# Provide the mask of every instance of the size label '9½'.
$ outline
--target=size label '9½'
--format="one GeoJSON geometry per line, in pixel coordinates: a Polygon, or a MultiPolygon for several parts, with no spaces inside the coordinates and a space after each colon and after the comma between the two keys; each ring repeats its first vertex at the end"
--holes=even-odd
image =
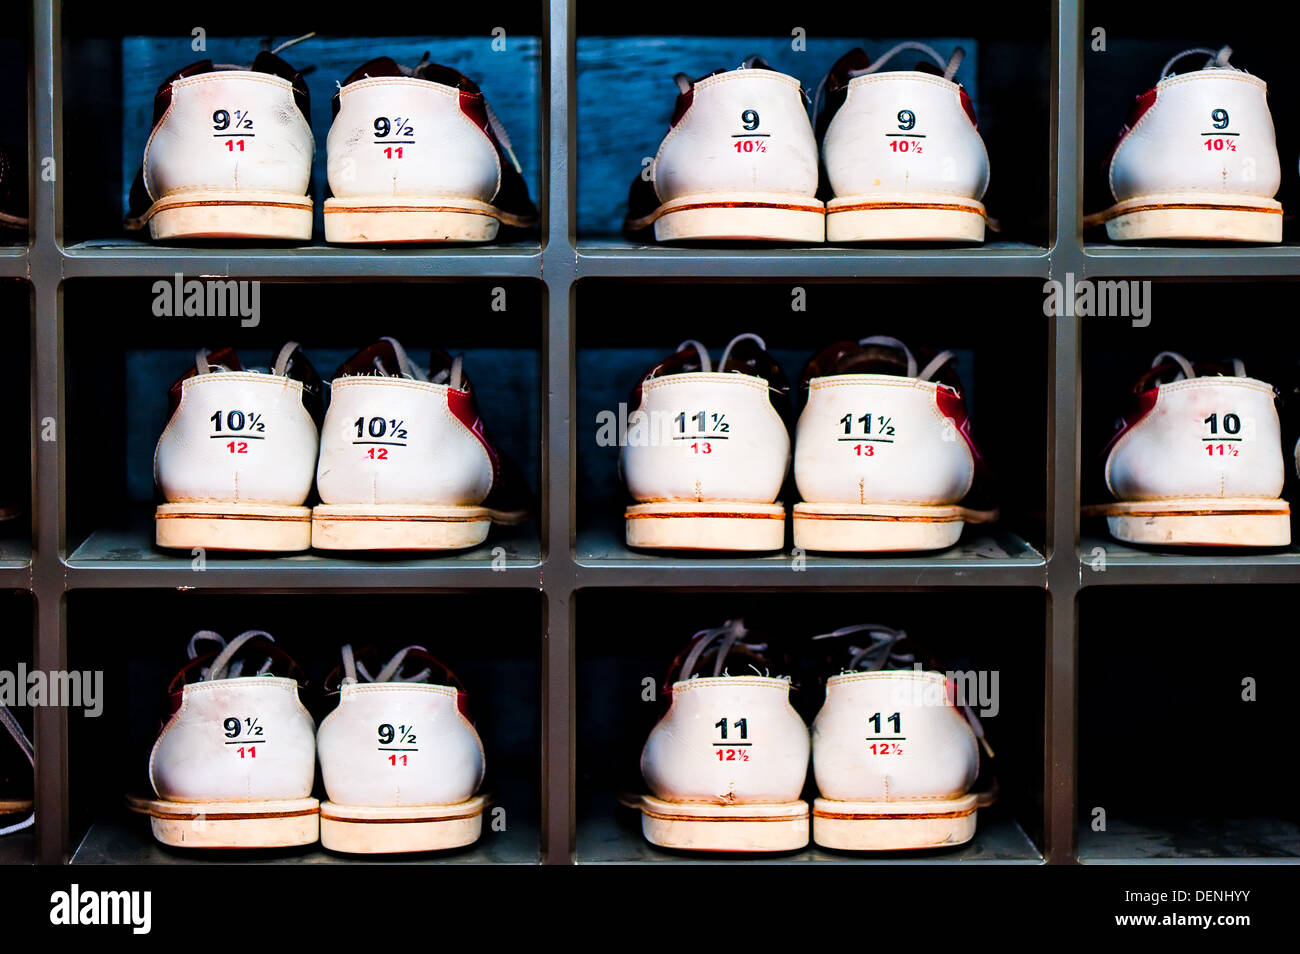
{"type": "Polygon", "coordinates": [[[246,143],[255,138],[254,125],[248,110],[238,109],[216,109],[212,115],[213,138],[229,152],[247,152],[246,143]]]}
{"type": "Polygon", "coordinates": [[[230,716],[225,718],[222,723],[224,745],[239,759],[252,759],[257,757],[258,749],[268,744],[260,718],[251,716],[245,717],[230,716]]]}
{"type": "Polygon", "coordinates": [[[409,117],[390,117],[380,116],[373,121],[374,135],[373,142],[380,146],[384,157],[388,159],[404,159],[404,147],[415,144],[415,130],[409,117]]]}
{"type": "Polygon", "coordinates": [[[392,767],[406,767],[408,763],[408,753],[419,752],[418,739],[414,725],[383,723],[377,727],[377,750],[382,753],[387,753],[385,759],[392,767]]]}

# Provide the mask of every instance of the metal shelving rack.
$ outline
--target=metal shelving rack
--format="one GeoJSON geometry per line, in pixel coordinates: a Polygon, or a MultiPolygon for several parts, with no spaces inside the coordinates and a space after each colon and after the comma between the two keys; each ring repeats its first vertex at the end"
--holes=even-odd
{"type": "MultiPolygon", "coordinates": [[[[576,557],[575,454],[575,283],[586,278],[704,281],[794,278],[845,282],[897,279],[1050,278],[1087,276],[1239,278],[1292,275],[1300,268],[1300,247],[1197,250],[1121,248],[1082,242],[1083,1],[1054,2],[1051,113],[1052,206],[1046,248],[1003,246],[957,250],[817,249],[711,250],[631,247],[615,242],[584,242],[576,238],[575,0],[548,2],[544,23],[543,132],[550,161],[542,171],[544,219],[540,248],[416,249],[382,253],[321,247],[294,251],[63,246],[63,179],[39,176],[43,156],[63,168],[61,10],[56,0],[33,0],[31,22],[32,240],[27,248],[0,250],[0,278],[26,280],[32,287],[32,439],[33,533],[31,559],[0,560],[0,585],[34,597],[35,664],[46,671],[67,668],[66,594],[76,589],[120,587],[195,587],[214,592],[437,591],[508,587],[540,590],[544,597],[541,858],[548,865],[575,861],[575,592],[586,587],[681,587],[680,561],[643,557],[614,561],[576,557]],[[166,562],[73,561],[67,551],[64,445],[42,439],[43,423],[64,421],[66,387],[61,283],[68,278],[170,275],[176,271],[196,275],[308,280],[421,280],[527,278],[545,282],[541,558],[497,574],[485,560],[377,567],[356,561],[320,560],[213,566],[201,575],[166,562]]],[[[1300,582],[1300,552],[1225,560],[1126,551],[1109,543],[1106,572],[1092,572],[1088,554],[1101,541],[1079,540],[1080,319],[1066,316],[1051,321],[1046,476],[1048,483],[1046,553],[1034,561],[898,559],[811,562],[807,573],[774,576],[755,561],[694,560],[691,587],[838,591],[1013,586],[1046,590],[1042,856],[1048,864],[1077,863],[1076,735],[1078,639],[1076,598],[1085,586],[1300,582]]],[[[78,846],[69,842],[68,713],[55,707],[36,712],[37,800],[36,862],[65,864],[78,846]]]]}

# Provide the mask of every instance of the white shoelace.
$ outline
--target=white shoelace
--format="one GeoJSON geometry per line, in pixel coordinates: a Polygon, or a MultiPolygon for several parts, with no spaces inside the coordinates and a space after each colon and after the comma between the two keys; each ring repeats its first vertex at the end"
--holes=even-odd
{"type": "Polygon", "coordinates": [[[1172,68],[1179,60],[1192,55],[1205,55],[1209,58],[1202,68],[1223,68],[1236,70],[1240,69],[1228,63],[1232,51],[1231,47],[1225,46],[1217,50],[1206,48],[1192,48],[1183,51],[1170,58],[1163,67],[1160,76],[1161,81],[1168,77],[1172,68]]]}
{"type": "Polygon", "coordinates": [[[766,352],[766,343],[759,335],[751,333],[742,333],[731,340],[726,347],[723,353],[722,358],[719,364],[720,369],[724,368],[727,364],[731,353],[735,345],[743,340],[752,340],[758,343],[759,347],[766,352]]]}
{"type": "MultiPolygon", "coordinates": [[[[288,341],[279,351],[271,369],[272,374],[278,376],[286,376],[288,365],[294,352],[301,346],[296,341],[288,341]]],[[[212,353],[208,348],[198,349],[195,355],[195,365],[197,373],[201,375],[217,372],[230,372],[230,368],[224,365],[212,363],[209,358],[212,353]]],[[[243,369],[257,374],[259,369],[243,369]]]]}
{"type": "Polygon", "coordinates": [[[908,347],[899,339],[889,336],[881,335],[860,339],[859,344],[864,346],[869,345],[878,345],[892,348],[902,353],[907,358],[907,377],[925,381],[929,381],[936,372],[955,357],[955,352],[948,350],[939,353],[918,373],[918,363],[908,347]]]}
{"type": "MultiPolygon", "coordinates": [[[[296,38],[287,41],[269,50],[272,55],[279,55],[280,52],[317,35],[315,31],[313,31],[296,38]]],[[[239,70],[248,71],[252,68],[251,64],[217,64],[213,63],[214,69],[221,70],[239,70]]]]}
{"type": "MultiPolygon", "coordinates": [[[[30,765],[34,765],[34,746],[8,708],[0,704],[0,722],[22,751],[30,765]]],[[[0,828],[0,837],[20,831],[30,827],[34,824],[35,815],[34,811],[22,821],[6,827],[0,828]]]]}
{"type": "Polygon", "coordinates": [[[292,355],[299,347],[298,342],[290,341],[285,344],[281,349],[276,358],[272,368],[272,373],[279,376],[286,376],[288,365],[292,355]]]}
{"type": "MultiPolygon", "coordinates": [[[[853,78],[879,71],[887,61],[900,52],[909,49],[924,53],[934,60],[937,65],[943,68],[942,78],[951,82],[965,57],[965,50],[961,47],[956,47],[950,58],[946,61],[929,45],[914,41],[904,41],[891,48],[865,69],[848,71],[848,77],[853,78]]],[[[813,102],[812,117],[813,128],[816,129],[825,85],[830,73],[821,79],[816,90],[813,102]]]]}
{"type": "Polygon", "coordinates": [[[415,650],[428,653],[424,646],[412,645],[399,650],[373,677],[363,664],[356,660],[351,644],[345,644],[341,651],[343,660],[344,674],[341,685],[354,685],[361,681],[370,683],[409,682],[426,682],[432,671],[427,666],[415,675],[403,678],[400,673],[408,652],[415,650]]]}
{"type": "MultiPolygon", "coordinates": [[[[1191,363],[1182,354],[1172,351],[1161,351],[1152,361],[1151,368],[1156,368],[1167,359],[1174,361],[1180,367],[1180,376],[1174,380],[1184,379],[1188,380],[1198,377],[1191,363]]],[[[1230,359],[1233,369],[1234,376],[1245,377],[1246,373],[1244,362],[1237,358],[1230,359]]]]}
{"type": "MultiPolygon", "coordinates": [[[[728,620],[720,627],[698,631],[692,638],[692,648],[685,659],[676,681],[685,681],[695,675],[695,667],[702,655],[717,642],[717,649],[712,672],[713,677],[728,675],[724,669],[726,659],[737,642],[747,635],[748,631],[744,625],[743,620],[728,620]]],[[[758,652],[767,649],[767,644],[753,643],[747,645],[758,652]]],[[[768,676],[750,663],[750,667],[759,676],[768,676]]]]}
{"type": "MultiPolygon", "coordinates": [[[[713,365],[707,349],[701,342],[695,339],[687,339],[677,346],[676,351],[681,352],[689,347],[695,350],[699,358],[702,372],[709,372],[713,371],[713,365]]],[[[719,370],[726,366],[734,346],[743,340],[752,340],[758,343],[759,347],[766,352],[766,343],[759,335],[751,333],[743,333],[734,337],[725,348],[721,360],[717,366],[719,370]]]]}
{"type": "Polygon", "coordinates": [[[522,175],[522,167],[512,148],[511,141],[503,125],[486,99],[484,98],[483,103],[489,123],[497,139],[508,155],[516,171],[522,175]]]}
{"type": "MultiPolygon", "coordinates": [[[[200,656],[199,643],[204,641],[217,643],[222,648],[210,665],[200,671],[200,681],[212,681],[226,679],[240,678],[243,674],[244,660],[232,660],[234,656],[249,640],[261,636],[274,644],[274,638],[264,631],[246,631],[228,643],[221,635],[213,631],[198,631],[191,637],[187,649],[188,658],[192,660],[200,656]]],[[[267,657],[254,676],[265,675],[271,667],[273,660],[267,657]]]]}
{"type": "Polygon", "coordinates": [[[703,344],[695,339],[688,339],[678,345],[676,351],[680,352],[689,347],[694,349],[698,355],[702,371],[707,373],[712,371],[712,362],[707,350],[703,344]]]}
{"type": "MultiPolygon", "coordinates": [[[[429,381],[428,372],[411,361],[403,346],[395,338],[385,336],[379,340],[388,342],[393,349],[399,368],[399,377],[425,382],[429,381]]],[[[377,376],[392,377],[382,364],[379,358],[375,357],[372,362],[377,376]]]]}

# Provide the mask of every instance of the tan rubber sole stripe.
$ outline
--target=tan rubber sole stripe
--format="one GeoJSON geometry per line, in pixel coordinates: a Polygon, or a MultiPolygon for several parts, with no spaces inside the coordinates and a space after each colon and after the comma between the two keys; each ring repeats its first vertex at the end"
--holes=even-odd
{"type": "Polygon", "coordinates": [[[186,813],[178,813],[164,812],[153,809],[145,809],[142,813],[152,817],[167,820],[199,820],[212,821],[235,820],[259,820],[263,819],[299,817],[318,814],[318,809],[314,808],[291,812],[245,813],[206,813],[202,812],[186,813]]]}
{"type": "Polygon", "coordinates": [[[834,214],[849,212],[877,210],[933,210],[966,212],[988,220],[987,212],[969,206],[952,203],[920,203],[882,202],[880,203],[863,203],[826,209],[827,217],[834,214]]]}
{"type": "Polygon", "coordinates": [[[469,214],[492,218],[511,226],[525,228],[533,224],[536,219],[527,219],[497,210],[489,211],[468,208],[432,206],[389,206],[339,207],[338,205],[324,208],[324,215],[339,214],[363,214],[372,212],[395,213],[424,212],[444,212],[469,214]]]}
{"type": "Polygon", "coordinates": [[[776,816],[746,817],[718,816],[675,815],[659,813],[642,807],[641,810],[645,815],[658,820],[692,822],[792,822],[806,820],[809,816],[805,814],[776,816]]]}
{"type": "Polygon", "coordinates": [[[818,818],[837,820],[874,820],[943,819],[968,817],[976,812],[976,808],[972,808],[966,811],[908,814],[904,813],[892,814],[877,814],[839,813],[814,810],[813,815],[818,818]]]}
{"type": "Polygon", "coordinates": [[[1107,510],[1105,515],[1116,517],[1174,517],[1209,516],[1289,516],[1289,510],[1191,510],[1169,511],[1111,511],[1107,510]]]}
{"type": "Polygon", "coordinates": [[[1283,209],[1241,205],[1223,205],[1208,203],[1174,203],[1166,204],[1154,203],[1122,209],[1112,207],[1104,211],[1085,216],[1083,224],[1085,228],[1096,226],[1123,215],[1139,212],[1180,209],[1202,211],[1232,211],[1265,213],[1283,215],[1283,209]]]}
{"type": "Polygon", "coordinates": [[[214,519],[305,523],[310,522],[310,515],[305,515],[300,517],[267,515],[263,516],[219,513],[186,513],[182,514],[156,513],[155,520],[172,519],[214,519]]]}
{"type": "Polygon", "coordinates": [[[697,203],[679,206],[669,209],[659,208],[653,214],[628,222],[628,227],[635,230],[647,227],[663,216],[679,212],[712,209],[768,209],[792,211],[815,212],[824,215],[826,210],[822,207],[776,203],[742,202],[719,202],[717,203],[697,203]]]}
{"type": "Polygon", "coordinates": [[[627,519],[695,518],[718,519],[763,519],[784,520],[784,514],[758,513],[706,512],[629,513],[624,513],[627,519]]]}
{"type": "Polygon", "coordinates": [[[141,229],[156,213],[184,208],[218,206],[279,208],[312,212],[313,205],[285,202],[223,200],[195,200],[160,205],[156,203],[140,219],[129,219],[125,224],[128,229],[141,229]]]}
{"type": "Polygon", "coordinates": [[[321,813],[321,819],[331,821],[352,824],[413,824],[472,819],[481,815],[483,811],[481,811],[466,814],[443,816],[412,818],[348,818],[321,813]]]}
{"type": "Polygon", "coordinates": [[[815,514],[796,512],[794,515],[796,519],[805,520],[823,520],[834,521],[845,520],[887,522],[936,523],[963,522],[965,518],[960,515],[949,517],[899,516],[848,514],[815,514]]]}
{"type": "Polygon", "coordinates": [[[412,522],[455,523],[490,522],[491,517],[486,513],[478,517],[459,516],[438,517],[434,516],[345,516],[322,515],[314,518],[316,522],[412,522]]]}

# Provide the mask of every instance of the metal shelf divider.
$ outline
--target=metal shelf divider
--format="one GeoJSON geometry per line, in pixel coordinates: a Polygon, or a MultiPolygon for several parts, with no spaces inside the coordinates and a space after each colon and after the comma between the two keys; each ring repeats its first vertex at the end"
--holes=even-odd
{"type": "MultiPolygon", "coordinates": [[[[71,588],[197,585],[207,591],[310,591],[325,587],[361,592],[536,587],[543,594],[542,859],[545,864],[573,864],[576,840],[574,755],[576,714],[574,595],[582,586],[673,586],[671,566],[653,567],[650,559],[614,566],[575,558],[574,451],[583,423],[575,420],[575,283],[585,278],[708,280],[795,278],[816,281],[1030,278],[1121,274],[1159,277],[1293,274],[1300,261],[1300,248],[1195,251],[1084,246],[1081,233],[1083,0],[1055,0],[1050,178],[1054,193],[1048,249],[1008,246],[964,250],[731,250],[644,248],[576,241],[575,0],[549,1],[544,22],[543,134],[550,154],[541,176],[545,203],[541,245],[385,252],[314,247],[300,251],[155,248],[118,241],[63,248],[61,8],[55,0],[32,0],[31,109],[33,239],[26,249],[0,250],[0,277],[28,279],[34,291],[32,350],[33,547],[30,568],[4,568],[6,585],[29,591],[35,603],[34,664],[44,670],[67,668],[66,594],[71,588]],[[65,389],[60,284],[67,278],[169,275],[174,273],[321,280],[441,280],[500,276],[538,279],[545,283],[541,561],[500,574],[462,563],[399,570],[330,563],[214,569],[201,577],[164,566],[68,563],[63,444],[41,439],[50,422],[63,435],[65,389]],[[52,182],[40,175],[47,156],[54,161],[52,182]]],[[[1175,560],[1140,556],[1104,580],[1089,581],[1079,555],[1079,459],[1080,325],[1072,316],[1052,321],[1046,473],[1049,482],[1047,546],[1043,561],[972,568],[966,565],[911,567],[904,561],[884,561],[880,569],[827,566],[770,582],[787,591],[973,586],[1041,586],[1047,590],[1043,839],[1044,859],[1051,864],[1076,864],[1077,594],[1088,583],[1174,583],[1186,581],[1189,568],[1175,560]]],[[[68,778],[68,718],[64,708],[41,708],[36,714],[37,862],[62,865],[71,857],[68,778]]],[[[1198,583],[1294,580],[1297,557],[1274,564],[1266,559],[1219,571],[1211,560],[1192,570],[1198,583]]],[[[765,586],[772,574],[714,562],[703,568],[704,586],[720,588],[765,586]]]]}

